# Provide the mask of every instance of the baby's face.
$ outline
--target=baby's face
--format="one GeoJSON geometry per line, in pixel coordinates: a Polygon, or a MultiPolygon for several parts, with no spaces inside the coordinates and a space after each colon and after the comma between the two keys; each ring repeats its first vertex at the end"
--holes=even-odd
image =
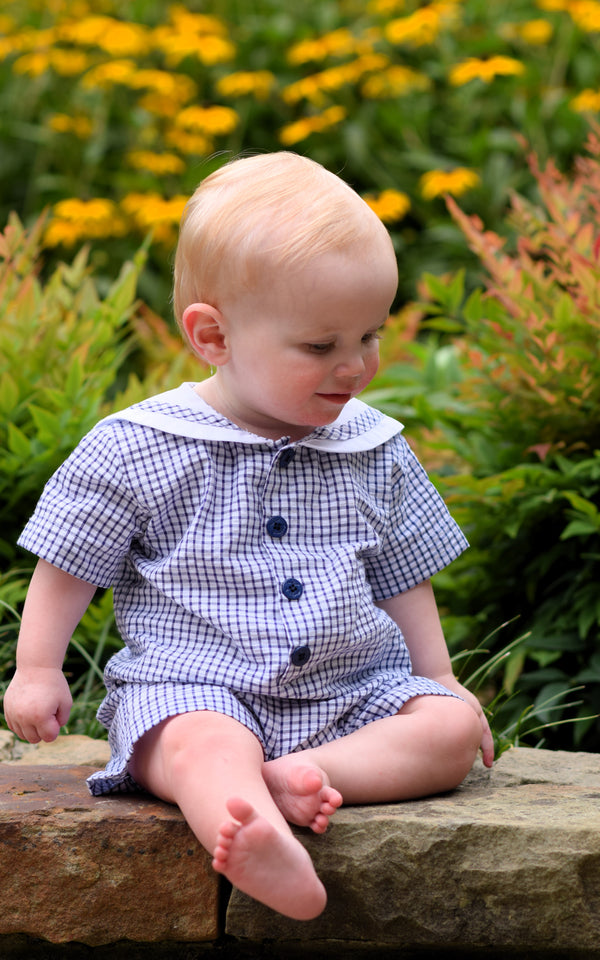
{"type": "Polygon", "coordinates": [[[297,439],[337,418],[346,403],[366,387],[377,370],[379,330],[387,318],[397,285],[397,263],[386,236],[353,254],[332,252],[293,271],[281,270],[257,291],[223,306],[230,351],[228,362],[218,370],[229,417],[256,433],[274,439],[285,436],[297,439]]]}

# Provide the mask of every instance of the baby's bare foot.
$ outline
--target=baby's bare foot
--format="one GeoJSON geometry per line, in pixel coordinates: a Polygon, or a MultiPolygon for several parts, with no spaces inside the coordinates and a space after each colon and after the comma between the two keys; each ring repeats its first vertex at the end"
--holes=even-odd
{"type": "Polygon", "coordinates": [[[287,755],[266,763],[263,768],[263,776],[276,805],[288,821],[297,825],[309,827],[316,833],[323,833],[327,828],[330,818],[342,803],[342,795],[329,785],[326,775],[318,766],[310,763],[299,753],[287,755]]]}
{"type": "Polygon", "coordinates": [[[297,839],[291,835],[282,834],[243,799],[231,798],[226,805],[233,819],[222,824],[214,851],[213,868],[226,876],[234,886],[275,910],[294,919],[303,920],[313,919],[323,911],[326,903],[326,892],[315,872],[310,856],[297,839]]]}

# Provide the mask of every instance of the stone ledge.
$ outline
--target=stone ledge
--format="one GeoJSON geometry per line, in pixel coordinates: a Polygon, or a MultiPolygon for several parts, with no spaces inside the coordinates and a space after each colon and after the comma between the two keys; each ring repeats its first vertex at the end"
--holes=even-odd
{"type": "Polygon", "coordinates": [[[96,767],[6,764],[0,764],[0,845],[2,869],[0,888],[0,934],[26,934],[56,943],[74,941],[94,946],[124,939],[135,941],[208,941],[219,937],[218,912],[219,882],[210,865],[210,858],[201,848],[178,809],[145,796],[91,797],[84,780],[96,767]]]}
{"type": "MultiPolygon", "coordinates": [[[[179,956],[199,957],[216,951],[222,957],[336,957],[489,956],[600,957],[600,756],[518,749],[505,753],[490,772],[477,764],[461,788],[447,795],[407,803],[369,807],[341,808],[324,837],[296,831],[310,852],[330,895],[327,909],[319,919],[304,924],[281,917],[234,890],[229,899],[225,922],[220,923],[219,898],[226,901],[228,892],[210,868],[210,861],[175,808],[143,796],[91,798],[84,783],[91,766],[65,765],[68,736],[58,745],[40,745],[45,764],[37,765],[30,754],[19,758],[5,752],[0,768],[0,838],[3,872],[0,888],[0,957],[30,955],[8,952],[8,944],[34,938],[70,949],[93,949],[94,956],[128,941],[131,958],[133,945],[154,944],[153,957],[179,956]]],[[[79,758],[98,747],[78,741],[79,758]]]]}
{"type": "Polygon", "coordinates": [[[438,951],[499,949],[506,951],[585,951],[600,956],[600,758],[594,755],[519,749],[504,753],[491,772],[477,764],[461,788],[447,795],[400,804],[340,809],[325,835],[304,840],[330,896],[327,909],[319,919],[302,924],[275,915],[235,890],[229,902],[226,927],[228,934],[257,941],[267,937],[278,942],[299,940],[307,944],[332,938],[438,951]]]}

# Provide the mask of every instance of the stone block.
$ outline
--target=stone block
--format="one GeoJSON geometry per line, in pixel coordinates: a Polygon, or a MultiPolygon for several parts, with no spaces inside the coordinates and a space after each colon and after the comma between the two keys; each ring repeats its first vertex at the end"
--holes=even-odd
{"type": "Polygon", "coordinates": [[[328,832],[318,837],[300,829],[295,832],[307,848],[328,891],[329,903],[321,917],[307,923],[283,918],[235,890],[228,904],[226,933],[240,939],[282,945],[296,943],[312,950],[318,943],[368,943],[409,950],[527,952],[600,955],[600,756],[520,748],[506,752],[490,772],[478,763],[461,788],[446,795],[396,804],[341,809],[332,820],[328,832]]]}
{"type": "Polygon", "coordinates": [[[75,941],[92,946],[120,941],[207,941],[218,937],[218,878],[211,869],[210,860],[193,835],[178,809],[143,795],[124,795],[101,798],[91,798],[84,780],[96,767],[18,764],[0,762],[0,854],[3,872],[0,887],[0,935],[23,934],[57,943],[75,941]]]}
{"type": "Polygon", "coordinates": [[[52,742],[27,743],[19,740],[10,732],[0,730],[0,762],[23,765],[83,765],[103,768],[110,758],[110,748],[107,741],[76,734],[60,736],[52,742]]]}

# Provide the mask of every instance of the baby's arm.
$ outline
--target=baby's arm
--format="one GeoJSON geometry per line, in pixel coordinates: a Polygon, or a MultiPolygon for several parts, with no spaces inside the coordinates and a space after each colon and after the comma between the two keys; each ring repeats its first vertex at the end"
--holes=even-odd
{"type": "Polygon", "coordinates": [[[454,676],[450,659],[441,624],[431,582],[425,581],[414,588],[389,599],[380,601],[377,605],[382,609],[398,624],[405,638],[411,657],[413,674],[434,679],[466,700],[473,708],[479,716],[482,728],[481,748],[485,765],[490,767],[493,762],[493,739],[487,720],[480,704],[476,697],[459,683],[454,676]]]}
{"type": "Polygon", "coordinates": [[[68,719],[72,703],[72,699],[62,666],[67,647],[73,632],[95,593],[96,587],[57,568],[43,560],[39,560],[34,572],[25,602],[17,650],[17,669],[4,697],[4,711],[7,724],[18,737],[33,743],[54,740],[68,719]]]}

